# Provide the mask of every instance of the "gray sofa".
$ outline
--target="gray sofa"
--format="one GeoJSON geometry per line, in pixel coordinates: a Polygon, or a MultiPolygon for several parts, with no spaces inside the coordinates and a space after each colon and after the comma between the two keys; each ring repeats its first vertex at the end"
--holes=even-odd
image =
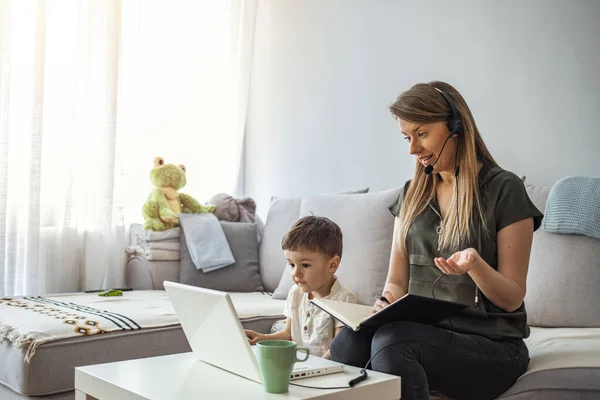
{"type": "MultiPolygon", "coordinates": [[[[600,313],[596,312],[600,297],[600,241],[583,236],[551,234],[541,229],[535,233],[529,272],[526,302],[532,333],[527,340],[531,359],[529,370],[500,398],[507,399],[600,399],[600,313]]],[[[377,192],[323,195],[300,198],[277,198],[272,201],[260,241],[244,247],[243,253],[232,249],[237,263],[244,257],[244,268],[256,268],[263,286],[263,292],[234,294],[234,302],[243,326],[267,333],[281,316],[285,296],[292,282],[286,271],[286,262],[280,249],[281,238],[288,228],[300,217],[311,213],[328,216],[340,225],[344,233],[344,253],[337,277],[355,293],[360,303],[372,304],[374,296],[381,292],[387,272],[394,220],[386,207],[398,195],[400,188],[377,192]]],[[[1,355],[19,374],[0,369],[0,398],[15,399],[29,398],[7,389],[7,381],[14,390],[31,395],[58,393],[72,390],[72,376],[69,372],[75,366],[189,351],[189,347],[180,328],[176,326],[165,329],[149,330],[126,337],[110,334],[103,337],[104,343],[91,339],[41,346],[32,365],[22,364],[22,353],[9,348],[1,355]]],[[[163,281],[180,281],[180,277],[189,277],[189,273],[183,273],[190,261],[183,255],[182,261],[149,261],[141,257],[132,257],[126,266],[127,285],[140,290],[163,290],[163,281]]],[[[550,187],[526,185],[529,195],[540,210],[544,210],[550,187]]],[[[74,397],[71,392],[48,397],[62,400],[74,397]]],[[[236,269],[231,268],[231,282],[235,280],[236,269]]]]}
{"type": "MultiPolygon", "coordinates": [[[[532,334],[527,340],[531,360],[529,370],[500,398],[513,400],[530,399],[600,399],[600,313],[597,308],[600,298],[600,241],[586,236],[553,234],[540,229],[535,233],[528,275],[526,305],[532,334]]],[[[371,305],[373,295],[380,293],[387,271],[393,224],[393,220],[385,207],[400,189],[394,189],[377,193],[338,195],[326,195],[292,199],[276,199],[272,204],[267,217],[263,239],[259,246],[260,274],[266,291],[275,293],[275,297],[284,298],[291,282],[284,270],[285,263],[280,248],[280,240],[286,229],[299,217],[311,212],[330,217],[340,225],[344,233],[344,253],[338,275],[343,283],[355,292],[360,302],[371,305]]],[[[144,277],[147,286],[151,280],[154,288],[159,290],[163,279],[177,279],[176,269],[171,267],[169,277],[162,265],[151,265],[147,263],[135,265],[136,273],[128,272],[137,278],[129,283],[133,285],[144,277]]],[[[551,187],[526,184],[526,190],[534,203],[543,213],[551,187]]],[[[262,329],[267,332],[271,320],[262,329]]]]}
{"type": "MultiPolygon", "coordinates": [[[[526,303],[532,335],[527,339],[531,361],[529,369],[501,398],[506,399],[600,399],[600,314],[597,307],[600,301],[600,241],[585,236],[553,234],[540,229],[535,233],[530,263],[526,303]]],[[[371,304],[373,295],[379,293],[386,276],[393,221],[385,208],[389,199],[397,195],[397,189],[377,193],[340,195],[326,195],[292,199],[276,199],[271,206],[267,217],[263,239],[259,247],[260,273],[266,291],[282,295],[292,282],[283,271],[285,264],[279,245],[283,233],[299,217],[312,212],[330,217],[340,224],[345,234],[345,248],[341,266],[338,274],[343,283],[356,292],[360,302],[371,304]]],[[[551,187],[526,184],[526,188],[534,204],[543,212],[551,187]]],[[[169,277],[164,276],[166,269],[146,264],[146,280],[153,280],[155,289],[160,289],[160,282],[165,279],[174,279],[178,276],[173,268],[169,277]]],[[[271,321],[262,330],[266,331],[271,321]]]]}

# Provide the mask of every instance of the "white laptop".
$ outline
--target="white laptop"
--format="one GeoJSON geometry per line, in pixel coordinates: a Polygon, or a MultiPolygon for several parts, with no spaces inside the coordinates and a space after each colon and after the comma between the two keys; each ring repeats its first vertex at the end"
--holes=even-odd
{"type": "MultiPolygon", "coordinates": [[[[202,361],[257,382],[262,383],[258,363],[253,348],[249,343],[228,293],[165,281],[164,286],[167,292],[194,354],[202,361]]],[[[344,371],[343,364],[317,357],[311,355],[306,362],[295,363],[290,379],[297,379],[340,372],[344,371]]],[[[304,353],[298,353],[299,358],[304,358],[304,353]]]]}

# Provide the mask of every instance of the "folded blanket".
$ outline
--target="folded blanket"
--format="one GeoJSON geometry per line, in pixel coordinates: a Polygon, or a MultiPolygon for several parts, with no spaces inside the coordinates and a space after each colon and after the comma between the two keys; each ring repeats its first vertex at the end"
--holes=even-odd
{"type": "Polygon", "coordinates": [[[151,250],[160,250],[179,251],[181,246],[178,238],[176,242],[167,241],[151,242],[134,243],[130,245],[134,247],[134,248],[138,248],[145,252],[151,250]]]}
{"type": "Polygon", "coordinates": [[[29,362],[40,345],[48,342],[82,336],[87,336],[117,331],[126,331],[175,325],[179,323],[165,291],[133,291],[124,293],[121,297],[102,297],[95,294],[69,294],[46,297],[33,296],[29,297],[0,298],[0,344],[6,339],[19,348],[25,349],[25,361],[29,362]]]}
{"type": "Polygon", "coordinates": [[[180,225],[188,247],[191,259],[197,269],[205,273],[212,271],[234,264],[235,260],[232,253],[222,228],[216,216],[211,213],[205,213],[201,214],[180,214],[180,225]]]}
{"type": "Polygon", "coordinates": [[[556,182],[550,191],[545,211],[545,216],[542,226],[546,231],[562,234],[574,234],[585,235],[593,238],[600,239],[600,177],[581,177],[577,176],[563,178],[556,182]]]}
{"type": "Polygon", "coordinates": [[[133,255],[138,255],[142,256],[148,260],[157,261],[175,261],[180,260],[180,250],[169,250],[155,249],[145,248],[141,246],[137,245],[130,245],[126,247],[126,253],[133,255]]]}
{"type": "Polygon", "coordinates": [[[177,242],[164,241],[152,242],[147,242],[140,246],[146,251],[155,250],[160,250],[179,251],[180,249],[180,243],[178,239],[177,242]]]}
{"type": "Polygon", "coordinates": [[[152,242],[165,241],[169,241],[178,242],[180,235],[179,228],[174,228],[170,229],[160,232],[152,230],[144,230],[143,225],[139,224],[131,224],[131,232],[135,239],[131,242],[137,243],[152,242]]]}

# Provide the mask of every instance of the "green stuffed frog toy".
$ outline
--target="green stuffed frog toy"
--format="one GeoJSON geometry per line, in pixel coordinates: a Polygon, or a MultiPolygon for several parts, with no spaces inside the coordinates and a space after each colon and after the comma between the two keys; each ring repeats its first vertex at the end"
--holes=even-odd
{"type": "Polygon", "coordinates": [[[143,207],[142,212],[145,220],[144,229],[158,231],[162,231],[179,226],[179,213],[210,213],[215,210],[215,206],[205,206],[201,204],[191,196],[177,192],[186,185],[186,170],[184,165],[165,164],[164,159],[157,156],[154,160],[154,167],[150,173],[151,180],[155,187],[150,194],[143,207]]]}

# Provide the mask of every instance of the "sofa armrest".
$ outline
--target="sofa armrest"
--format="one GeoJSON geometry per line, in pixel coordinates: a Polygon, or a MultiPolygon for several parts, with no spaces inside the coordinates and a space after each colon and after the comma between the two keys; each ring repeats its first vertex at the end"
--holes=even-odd
{"type": "Polygon", "coordinates": [[[127,286],[137,290],[164,290],[163,281],[179,282],[180,260],[166,261],[150,261],[141,256],[134,256],[129,259],[126,268],[126,278],[127,286]]]}
{"type": "Polygon", "coordinates": [[[126,266],[126,285],[135,290],[153,290],[153,284],[151,272],[148,261],[144,258],[139,256],[134,256],[129,259],[126,266]]]}

